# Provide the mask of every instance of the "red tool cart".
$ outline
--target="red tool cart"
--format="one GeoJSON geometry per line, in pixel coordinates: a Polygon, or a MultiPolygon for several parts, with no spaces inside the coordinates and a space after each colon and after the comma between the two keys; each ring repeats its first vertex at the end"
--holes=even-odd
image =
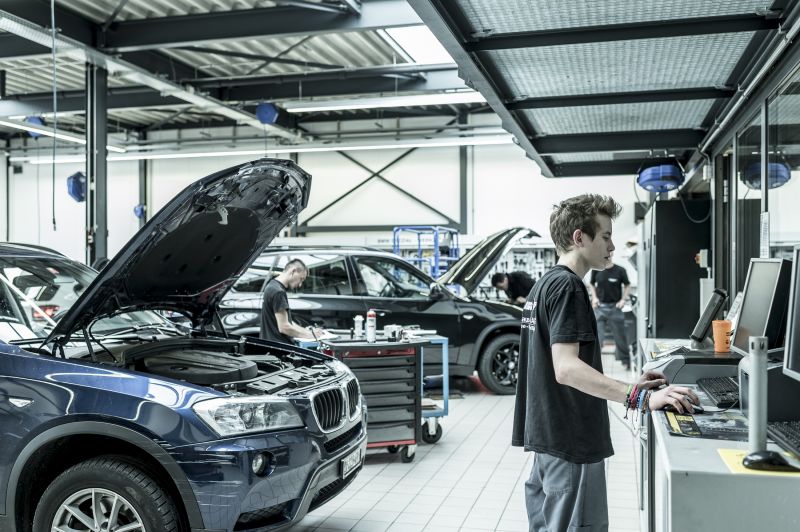
{"type": "Polygon", "coordinates": [[[337,358],[350,367],[358,379],[367,406],[368,418],[367,432],[368,436],[368,448],[386,447],[391,452],[400,452],[402,462],[411,462],[414,458],[417,443],[421,438],[422,415],[421,406],[421,349],[430,342],[422,340],[368,343],[363,341],[345,340],[322,341],[321,350],[337,358]]]}

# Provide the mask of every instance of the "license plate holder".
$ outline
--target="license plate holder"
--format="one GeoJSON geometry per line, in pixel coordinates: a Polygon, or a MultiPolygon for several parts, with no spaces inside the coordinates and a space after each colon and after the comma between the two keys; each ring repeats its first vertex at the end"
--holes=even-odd
{"type": "Polygon", "coordinates": [[[355,471],[362,461],[362,452],[361,448],[357,448],[348,455],[341,459],[340,465],[341,477],[345,478],[355,471]]]}

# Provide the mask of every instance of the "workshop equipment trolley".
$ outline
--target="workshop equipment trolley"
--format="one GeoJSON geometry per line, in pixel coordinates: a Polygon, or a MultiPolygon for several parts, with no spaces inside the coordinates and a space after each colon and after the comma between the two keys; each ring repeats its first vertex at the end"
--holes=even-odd
{"type": "Polygon", "coordinates": [[[375,343],[368,343],[362,340],[324,340],[320,342],[300,341],[301,347],[316,348],[346,363],[357,377],[367,406],[368,423],[367,428],[368,448],[386,448],[390,452],[400,452],[402,462],[413,461],[418,442],[437,443],[442,436],[441,418],[448,414],[449,402],[448,339],[442,336],[426,335],[406,341],[388,341],[379,337],[375,343]],[[437,402],[422,409],[423,379],[423,370],[425,346],[441,345],[442,360],[443,394],[441,407],[437,402]]]}

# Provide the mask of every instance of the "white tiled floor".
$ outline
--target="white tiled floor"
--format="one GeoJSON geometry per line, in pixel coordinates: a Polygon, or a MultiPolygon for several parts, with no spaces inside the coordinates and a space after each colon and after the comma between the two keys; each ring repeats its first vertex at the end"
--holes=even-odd
{"type": "MultiPolygon", "coordinates": [[[[528,530],[522,487],[531,469],[532,455],[510,445],[514,397],[492,395],[466,382],[471,390],[464,392],[464,398],[450,400],[450,415],[443,420],[443,438],[435,445],[418,445],[415,461],[408,464],[401,463],[399,455],[376,449],[368,452],[364,468],[352,484],[334,499],[305,517],[291,532],[329,531],[398,532],[439,531],[495,531],[524,532],[528,530]]],[[[615,532],[639,532],[637,474],[638,460],[629,421],[622,422],[622,405],[611,405],[611,431],[616,455],[607,461],[608,494],[611,530],[615,532]]],[[[631,380],[612,356],[604,355],[604,365],[607,375],[623,380],[631,380]]]]}

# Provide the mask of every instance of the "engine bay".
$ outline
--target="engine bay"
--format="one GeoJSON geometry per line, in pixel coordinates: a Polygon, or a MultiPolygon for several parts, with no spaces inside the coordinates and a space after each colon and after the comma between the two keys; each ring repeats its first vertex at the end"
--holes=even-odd
{"type": "Polygon", "coordinates": [[[290,393],[327,382],[337,376],[337,372],[324,355],[298,353],[290,345],[285,348],[263,345],[245,337],[237,339],[218,339],[203,337],[161,338],[151,336],[134,339],[94,342],[90,351],[86,344],[67,349],[69,358],[84,358],[132,370],[204,386],[231,393],[242,393],[256,395],[290,393]]]}

